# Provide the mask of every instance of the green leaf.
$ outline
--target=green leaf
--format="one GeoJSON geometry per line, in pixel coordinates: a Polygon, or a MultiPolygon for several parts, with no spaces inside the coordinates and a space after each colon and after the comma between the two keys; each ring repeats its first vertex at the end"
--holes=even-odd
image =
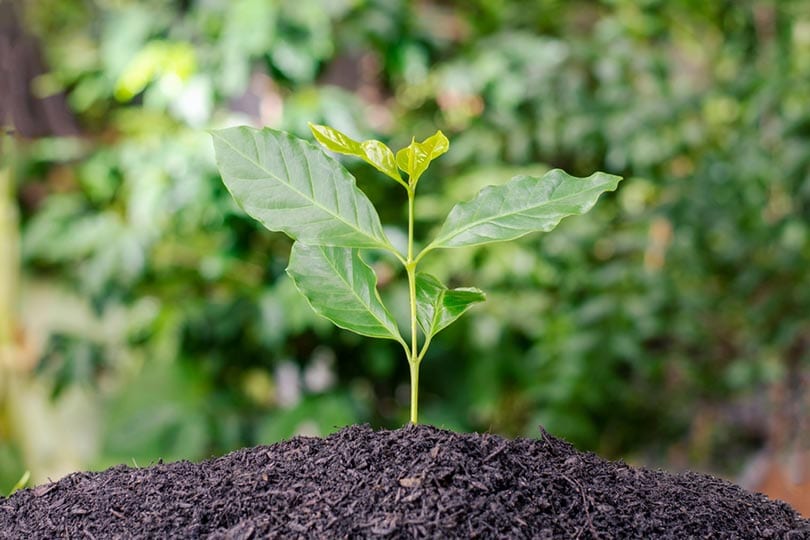
{"type": "Polygon", "coordinates": [[[357,249],[325,246],[311,246],[297,241],[293,246],[287,271],[298,289],[302,292],[316,312],[340,327],[370,337],[392,339],[404,344],[394,319],[383,303],[376,288],[376,274],[361,258],[357,249]]]}
{"type": "Polygon", "coordinates": [[[558,169],[553,169],[541,177],[517,176],[502,186],[490,186],[481,190],[472,201],[458,204],[452,209],[436,238],[427,248],[445,248],[475,245],[514,239],[535,231],[550,231],[566,216],[584,213],[591,209],[603,192],[616,190],[621,177],[599,172],[585,178],[573,177],[558,169]]]}
{"type": "Polygon", "coordinates": [[[396,155],[396,162],[399,168],[409,174],[409,182],[412,187],[416,185],[420,176],[425,172],[431,161],[437,158],[447,152],[449,148],[449,141],[441,131],[437,131],[435,134],[421,142],[412,141],[409,146],[398,151],[396,155]]]}
{"type": "Polygon", "coordinates": [[[388,146],[381,142],[376,140],[368,140],[361,143],[363,155],[361,157],[380,171],[392,178],[403,183],[402,179],[396,164],[394,155],[392,151],[388,146]]]}
{"type": "Polygon", "coordinates": [[[382,142],[375,140],[368,140],[361,143],[352,139],[338,130],[327,126],[310,124],[310,128],[316,140],[328,149],[336,152],[361,158],[385,174],[404,185],[405,185],[398,170],[392,150],[382,142]]]}
{"type": "Polygon", "coordinates": [[[336,129],[326,126],[309,123],[309,126],[316,140],[325,147],[332,151],[344,154],[362,157],[362,150],[359,142],[356,141],[336,129]]]}
{"type": "Polygon", "coordinates": [[[336,161],[314,145],[285,133],[267,128],[260,130],[248,127],[236,127],[212,131],[217,164],[226,186],[237,202],[247,213],[271,230],[284,232],[294,239],[309,243],[348,247],[381,248],[394,251],[382,228],[377,212],[367,197],[356,185],[355,179],[336,161]]]}
{"type": "Polygon", "coordinates": [[[477,288],[463,288],[449,289],[433,276],[426,273],[421,272],[416,275],[417,320],[425,336],[433,336],[453,322],[470,308],[472,304],[485,301],[485,294],[477,288]]]}

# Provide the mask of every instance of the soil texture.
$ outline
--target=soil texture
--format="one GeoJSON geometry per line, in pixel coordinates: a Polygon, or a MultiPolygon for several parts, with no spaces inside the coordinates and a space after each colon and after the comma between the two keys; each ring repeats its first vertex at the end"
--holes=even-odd
{"type": "Polygon", "coordinates": [[[545,538],[586,539],[673,538],[810,539],[810,520],[802,519],[790,506],[707,475],[692,473],[675,474],[632,467],[584,453],[543,431],[540,438],[511,440],[489,434],[460,434],[422,425],[377,432],[366,426],[350,426],[326,438],[299,437],[269,446],[245,449],[199,463],[181,462],[134,468],[122,465],[97,473],[74,473],[56,482],[17,492],[8,499],[0,499],[0,539],[199,538],[224,539],[284,538],[545,538]]]}

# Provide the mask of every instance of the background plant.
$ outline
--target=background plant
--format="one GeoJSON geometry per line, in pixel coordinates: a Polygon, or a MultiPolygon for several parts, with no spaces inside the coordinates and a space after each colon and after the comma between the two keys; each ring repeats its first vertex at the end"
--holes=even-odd
{"type": "MultiPolygon", "coordinates": [[[[131,2],[33,0],[25,2],[29,29],[40,38],[51,73],[37,81],[38,93],[63,89],[86,137],[21,142],[14,194],[22,219],[24,285],[21,317],[30,349],[45,358],[0,420],[0,491],[6,492],[29,467],[35,481],[66,469],[154,459],[194,458],[303,431],[323,433],[348,421],[401,426],[407,374],[397,343],[360,340],[314,317],[283,274],[290,243],[281,235],[267,235],[236,208],[218,180],[204,128],[239,123],[269,125],[304,137],[308,120],[333,125],[358,140],[376,138],[398,148],[441,128],[455,148],[424,175],[416,234],[425,237],[454,204],[492,182],[557,166],[577,175],[607,169],[627,178],[618,194],[542,239],[435,254],[424,268],[451,287],[472,282],[490,293],[488,302],[442,333],[422,371],[422,418],[447,427],[534,436],[538,425],[604,455],[732,472],[766,443],[789,449],[800,424],[807,382],[810,237],[809,130],[808,8],[805,2],[577,1],[440,3],[279,1],[131,2]],[[60,453],[47,444],[57,435],[60,453]]],[[[344,164],[373,199],[397,201],[397,183],[379,183],[372,168],[348,159],[344,164]]],[[[407,291],[391,278],[396,266],[370,260],[395,313],[406,305],[407,291]]],[[[404,223],[400,204],[380,207],[383,223],[404,223]]],[[[387,234],[402,239],[405,231],[395,227],[387,234]]]]}

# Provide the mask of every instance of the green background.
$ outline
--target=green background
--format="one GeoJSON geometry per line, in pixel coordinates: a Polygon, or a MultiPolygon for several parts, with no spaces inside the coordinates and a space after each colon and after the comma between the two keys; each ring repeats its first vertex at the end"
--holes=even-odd
{"type": "MultiPolygon", "coordinates": [[[[789,450],[802,442],[810,374],[810,4],[785,1],[579,1],[215,0],[31,0],[24,3],[25,28],[38,40],[47,68],[30,86],[38,96],[63,95],[81,137],[19,137],[3,146],[14,181],[9,200],[19,212],[22,266],[16,316],[21,350],[0,383],[0,492],[5,493],[27,468],[37,483],[72,470],[205,457],[302,433],[323,435],[352,422],[394,428],[408,421],[408,367],[397,343],[360,338],[316,317],[284,273],[291,241],[263,229],[239,210],[220,182],[207,129],[242,124],[271,126],[309,139],[307,121],[332,125],[359,139],[378,138],[397,149],[442,129],[451,146],[420,181],[417,234],[431,235],[452,205],[490,183],[559,166],[580,177],[601,170],[626,177],[616,192],[605,195],[588,215],[566,219],[555,231],[500,245],[435,253],[424,268],[452,286],[478,286],[489,299],[436,338],[421,369],[421,420],[449,429],[537,437],[538,426],[607,457],[674,468],[689,467],[733,476],[763,447],[789,450]]],[[[361,160],[340,158],[377,206],[391,238],[405,234],[404,192],[361,160]]],[[[406,312],[407,290],[398,267],[377,264],[382,296],[400,313],[406,312]]]]}

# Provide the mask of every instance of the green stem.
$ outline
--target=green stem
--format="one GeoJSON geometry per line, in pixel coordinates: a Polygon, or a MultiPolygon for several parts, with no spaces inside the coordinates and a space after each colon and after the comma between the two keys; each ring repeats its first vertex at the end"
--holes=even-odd
{"type": "Polygon", "coordinates": [[[422,346],[422,348],[417,357],[417,363],[420,363],[425,355],[431,342],[432,338],[432,336],[428,335],[425,340],[422,346]]]}
{"type": "Polygon", "coordinates": [[[416,256],[414,260],[414,264],[418,264],[421,259],[429,252],[434,249],[432,245],[432,244],[426,247],[416,256]]]}
{"type": "Polygon", "coordinates": [[[419,370],[419,362],[415,361],[409,362],[410,367],[411,389],[411,403],[410,420],[412,424],[416,424],[418,420],[418,392],[419,370]]]}
{"type": "Polygon", "coordinates": [[[420,361],[418,347],[416,291],[415,278],[416,263],[413,256],[414,203],[415,195],[414,188],[409,188],[408,193],[408,243],[407,258],[405,266],[408,278],[410,311],[411,335],[411,348],[407,356],[410,368],[411,390],[411,401],[410,422],[416,424],[418,421],[418,381],[420,361]]]}

